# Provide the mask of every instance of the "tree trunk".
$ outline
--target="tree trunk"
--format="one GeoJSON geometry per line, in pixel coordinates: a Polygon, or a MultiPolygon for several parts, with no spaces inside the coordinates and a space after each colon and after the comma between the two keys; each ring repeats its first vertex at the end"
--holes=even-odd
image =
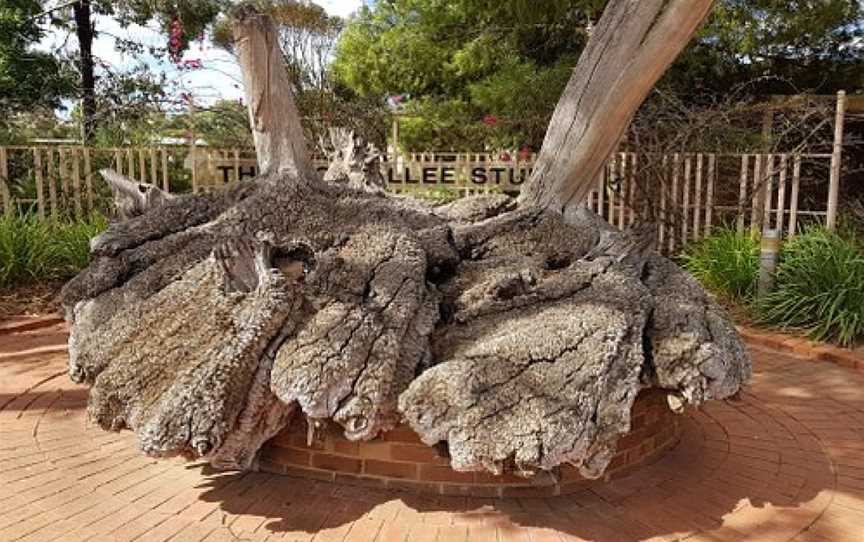
{"type": "Polygon", "coordinates": [[[90,0],[81,0],[72,5],[76,24],[76,34],[79,45],[79,67],[81,74],[81,103],[82,123],[81,128],[82,140],[85,144],[90,141],[95,132],[97,111],[95,91],[95,70],[92,49],[95,33],[92,19],[91,4],[90,0]]]}
{"type": "Polygon", "coordinates": [[[535,169],[522,196],[522,203],[562,211],[569,205],[581,203],[593,187],[593,182],[620,141],[633,116],[656,83],[688,43],[713,6],[714,0],[611,0],[596,26],[552,117],[535,169]]]}
{"type": "Polygon", "coordinates": [[[245,92],[260,171],[265,175],[272,173],[285,173],[281,178],[303,180],[311,183],[316,177],[309,158],[300,118],[293,96],[290,79],[279,47],[278,36],[272,21],[250,9],[241,9],[235,15],[234,38],[245,84],[245,92]]]}
{"type": "Polygon", "coordinates": [[[240,57],[249,90],[250,116],[255,119],[256,141],[266,173],[258,183],[239,183],[221,193],[173,198],[139,195],[120,179],[113,180],[117,198],[133,198],[126,208],[145,213],[113,227],[92,241],[93,264],[64,287],[63,301],[72,324],[69,376],[92,385],[88,413],[102,428],[135,430],[144,453],[207,458],[213,465],[250,468],[259,447],[302,411],[316,428],[333,420],[351,440],[372,440],[405,419],[428,446],[446,443],[453,468],[464,471],[514,472],[525,477],[571,462],[587,477],[600,477],[613,456],[617,439],[631,428],[630,410],[639,391],[649,386],[667,390],[676,408],[734,396],[750,376],[750,361],[732,323],[693,279],[650,249],[654,233],[650,226],[620,233],[584,208],[563,216],[535,204],[521,207],[503,195],[470,198],[437,209],[413,200],[312,179],[288,81],[274,48],[274,27],[248,9],[239,15],[237,35],[244,47],[240,57]]]}

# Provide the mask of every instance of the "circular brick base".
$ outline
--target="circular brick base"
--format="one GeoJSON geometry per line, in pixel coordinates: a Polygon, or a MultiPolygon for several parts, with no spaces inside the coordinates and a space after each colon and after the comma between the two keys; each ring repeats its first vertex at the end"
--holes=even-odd
{"type": "Polygon", "coordinates": [[[415,492],[486,497],[516,497],[562,495],[619,477],[637,467],[654,461],[677,443],[680,436],[680,420],[667,406],[664,393],[651,389],[642,393],[635,402],[632,412],[632,431],[619,440],[617,452],[602,480],[585,480],[574,467],[562,466],[557,474],[558,483],[542,485],[509,474],[494,476],[488,473],[464,473],[451,470],[447,457],[442,457],[437,449],[425,446],[408,426],[400,426],[372,442],[350,442],[335,427],[331,427],[320,443],[308,447],[306,422],[301,418],[267,444],[261,454],[261,470],[288,475],[371,487],[406,490],[415,492]]]}

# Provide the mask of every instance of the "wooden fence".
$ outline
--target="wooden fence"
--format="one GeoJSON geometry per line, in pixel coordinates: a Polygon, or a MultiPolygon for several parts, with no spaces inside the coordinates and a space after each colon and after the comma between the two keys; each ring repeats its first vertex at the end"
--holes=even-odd
{"type": "MultiPolygon", "coordinates": [[[[659,222],[659,246],[671,254],[690,241],[702,238],[721,223],[744,230],[780,229],[793,236],[802,218],[829,223],[836,222],[836,205],[831,208],[831,198],[839,181],[838,158],[833,154],[719,154],[694,152],[663,155],[618,153],[611,157],[586,203],[593,210],[618,227],[626,227],[641,217],[659,222]]],[[[252,178],[258,173],[253,150],[170,147],[104,149],[81,147],[0,147],[0,195],[5,212],[32,210],[42,217],[77,217],[95,210],[110,212],[111,193],[97,171],[108,166],[136,180],[155,184],[169,192],[197,192],[213,190],[223,185],[252,178]]],[[[424,191],[457,192],[464,195],[488,192],[518,193],[531,174],[535,157],[516,153],[417,153],[387,157],[381,167],[389,189],[400,194],[424,191]]],[[[316,168],[327,169],[324,161],[316,160],[316,168]]]]}

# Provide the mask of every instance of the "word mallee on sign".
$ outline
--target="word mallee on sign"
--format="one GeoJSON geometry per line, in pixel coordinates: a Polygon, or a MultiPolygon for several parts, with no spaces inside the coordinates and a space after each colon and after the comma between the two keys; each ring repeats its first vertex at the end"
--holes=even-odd
{"type": "MultiPolygon", "coordinates": [[[[451,162],[406,162],[399,165],[392,162],[381,163],[381,172],[388,184],[397,186],[418,185],[454,186],[497,187],[507,190],[518,191],[531,175],[532,167],[526,163],[490,162],[467,161],[451,162]]],[[[238,180],[251,179],[257,175],[257,166],[254,160],[246,159],[235,161],[230,159],[222,160],[216,159],[209,163],[211,174],[215,177],[209,180],[215,184],[228,183],[238,180]]],[[[325,161],[315,161],[316,168],[322,175],[329,168],[325,161]]]]}

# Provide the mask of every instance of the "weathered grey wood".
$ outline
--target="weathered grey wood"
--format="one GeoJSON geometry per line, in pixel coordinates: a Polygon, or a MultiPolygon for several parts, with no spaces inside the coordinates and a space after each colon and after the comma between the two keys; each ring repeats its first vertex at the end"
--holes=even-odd
{"type": "Polygon", "coordinates": [[[691,195],[692,156],[686,154],[684,161],[683,191],[682,198],[681,235],[682,248],[688,243],[689,237],[689,230],[691,195]]]}
{"type": "Polygon", "coordinates": [[[240,155],[239,150],[235,149],[233,153],[233,163],[234,177],[235,181],[240,181],[240,155]]]}
{"type": "Polygon", "coordinates": [[[46,215],[45,207],[46,207],[44,192],[44,190],[42,156],[41,150],[37,147],[33,147],[34,173],[36,187],[38,214],[41,219],[44,219],[46,215]]]}
{"type": "Polygon", "coordinates": [[[712,153],[709,155],[706,203],[705,237],[710,236],[712,232],[714,207],[714,191],[715,187],[717,170],[716,167],[716,155],[712,153]]]}
{"type": "Polygon", "coordinates": [[[790,239],[797,235],[797,222],[799,203],[801,172],[801,165],[802,160],[800,155],[796,155],[794,159],[792,179],[792,185],[790,197],[788,235],[790,239]]]}
{"type": "Polygon", "coordinates": [[[617,160],[620,165],[619,188],[618,194],[619,202],[619,206],[618,225],[619,229],[624,229],[626,224],[628,208],[628,194],[629,190],[628,185],[628,168],[627,153],[621,153],[617,155],[617,160]]]}
{"type": "Polygon", "coordinates": [[[609,168],[604,167],[597,173],[597,192],[598,196],[597,203],[597,214],[602,217],[604,213],[604,207],[606,192],[606,172],[609,168]]]}
{"type": "Polygon", "coordinates": [[[71,148],[72,158],[72,195],[74,203],[75,216],[78,217],[82,216],[83,212],[81,188],[81,166],[78,148],[71,148]]]}
{"type": "Polygon", "coordinates": [[[762,197],[764,193],[762,184],[764,180],[762,173],[762,167],[764,155],[758,154],[754,156],[753,177],[751,199],[750,228],[752,234],[759,235],[761,226],[761,215],[763,203],[762,197]]]}
{"type": "Polygon", "coordinates": [[[159,186],[158,168],[157,155],[155,148],[148,149],[150,168],[150,183],[156,186],[159,186]]]}
{"type": "Polygon", "coordinates": [[[839,91],[837,95],[837,101],[835,117],[834,134],[834,138],[830,170],[829,189],[827,208],[826,226],[831,230],[836,229],[841,175],[843,144],[845,116],[847,104],[846,91],[839,91]]]}
{"type": "Polygon", "coordinates": [[[345,182],[353,188],[376,193],[383,193],[386,187],[386,181],[381,173],[380,162],[382,154],[371,144],[367,143],[361,138],[356,136],[352,130],[342,128],[330,127],[329,132],[329,143],[322,140],[318,142],[321,152],[329,158],[330,164],[323,176],[324,182],[345,182]]]}
{"type": "Polygon", "coordinates": [[[13,212],[13,203],[10,189],[9,188],[9,179],[8,156],[6,149],[0,146],[0,202],[2,202],[4,214],[9,217],[13,212]]]}
{"type": "Polygon", "coordinates": [[[703,182],[704,160],[703,154],[699,153],[696,160],[695,189],[694,215],[693,232],[693,236],[694,240],[699,240],[702,232],[701,227],[701,220],[703,212],[702,198],[703,196],[703,182]]]}
{"type": "Polygon", "coordinates": [[[84,169],[87,205],[88,212],[93,212],[95,208],[94,203],[93,173],[90,153],[90,149],[84,146],[83,151],[84,169]]]}
{"type": "Polygon", "coordinates": [[[762,232],[771,229],[773,195],[774,187],[774,177],[776,173],[775,162],[775,155],[769,153],[765,158],[765,170],[761,193],[761,200],[763,205],[762,214],[762,232]]]}
{"type": "Polygon", "coordinates": [[[778,236],[782,239],[785,219],[786,201],[786,190],[788,163],[788,154],[782,154],[780,160],[780,169],[777,199],[776,220],[776,228],[778,231],[778,236]]]}
{"type": "Polygon", "coordinates": [[[669,216],[671,220],[668,232],[668,253],[671,255],[675,253],[676,247],[676,234],[674,226],[674,220],[680,219],[680,214],[678,206],[678,190],[680,167],[680,154],[674,153],[672,163],[672,182],[668,200],[669,216]]]}
{"type": "Polygon", "coordinates": [[[247,6],[236,10],[234,17],[234,33],[235,45],[245,84],[245,95],[261,174],[284,173],[283,179],[289,178],[307,182],[317,180],[308,153],[299,114],[292,95],[292,89],[273,22],[247,6]]]}
{"type": "Polygon", "coordinates": [[[521,197],[523,203],[561,210],[572,201],[579,202],[584,199],[596,174],[617,145],[632,117],[655,84],[687,44],[711,9],[714,0],[610,0],[596,26],[553,115],[531,179],[521,197]]]}
{"type": "Polygon", "coordinates": [[[167,152],[165,149],[161,149],[162,178],[162,188],[164,192],[169,193],[170,191],[170,183],[168,169],[168,161],[167,152]]]}
{"type": "Polygon", "coordinates": [[[60,183],[61,193],[63,202],[64,212],[68,207],[69,201],[72,197],[69,180],[69,170],[67,158],[68,149],[61,147],[58,150],[58,176],[60,183]]]}
{"type": "Polygon", "coordinates": [[[125,153],[126,158],[127,168],[126,176],[130,179],[138,181],[140,176],[136,176],[134,155],[133,151],[130,147],[125,153]]]}
{"type": "Polygon", "coordinates": [[[144,214],[148,211],[162,205],[171,199],[170,195],[164,192],[154,185],[139,182],[108,169],[100,171],[114,193],[114,206],[120,219],[124,221],[144,214]]]}
{"type": "MultiPolygon", "coordinates": [[[[637,178],[638,172],[638,153],[631,153],[631,161],[629,185],[629,197],[628,206],[630,210],[628,226],[632,226],[636,224],[638,212],[635,206],[636,199],[640,197],[638,193],[638,185],[639,179],[637,178]]],[[[645,212],[643,210],[639,212],[645,212]]]]}
{"type": "Polygon", "coordinates": [[[660,173],[658,177],[659,183],[659,188],[658,190],[660,199],[659,206],[658,248],[661,252],[665,250],[666,246],[666,231],[667,215],[666,190],[668,183],[667,179],[668,171],[668,154],[663,154],[661,161],[660,173]]]}
{"type": "Polygon", "coordinates": [[[741,156],[741,166],[739,188],[739,196],[737,212],[737,232],[739,235],[743,235],[745,227],[745,204],[747,196],[749,168],[749,155],[745,154],[741,156]]]}
{"type": "Polygon", "coordinates": [[[57,181],[56,168],[54,160],[54,152],[52,148],[48,147],[46,151],[47,176],[50,211],[52,219],[57,219],[59,215],[59,201],[57,193],[57,181]]]}
{"type": "MultiPolygon", "coordinates": [[[[145,152],[142,148],[138,151],[139,169],[139,181],[143,183],[148,183],[147,173],[147,169],[145,152]]],[[[151,184],[157,184],[152,179],[150,179],[151,184]]]]}

